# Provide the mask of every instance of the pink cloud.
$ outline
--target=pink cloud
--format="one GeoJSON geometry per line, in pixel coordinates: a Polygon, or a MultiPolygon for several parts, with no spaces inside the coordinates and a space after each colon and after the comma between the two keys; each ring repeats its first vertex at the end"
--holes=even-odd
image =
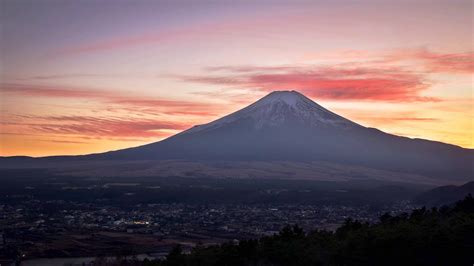
{"type": "Polygon", "coordinates": [[[19,96],[18,95],[30,97],[55,98],[87,99],[94,100],[110,105],[108,110],[119,110],[138,111],[150,114],[181,114],[205,116],[212,116],[216,114],[221,107],[215,104],[211,104],[203,102],[198,102],[141,96],[123,92],[121,93],[109,90],[105,90],[85,88],[73,88],[58,86],[40,86],[20,84],[0,84],[0,91],[7,94],[19,96]]]}
{"type": "Polygon", "coordinates": [[[410,62],[415,67],[420,67],[428,72],[435,73],[460,74],[470,74],[474,73],[474,51],[456,52],[437,52],[424,48],[419,49],[400,49],[385,51],[363,51],[357,50],[335,51],[322,53],[314,53],[303,55],[303,61],[312,60],[321,60],[328,59],[344,61],[348,64],[359,64],[367,66],[389,66],[401,62],[410,62]]]}
{"type": "Polygon", "coordinates": [[[28,128],[30,132],[38,134],[71,135],[82,136],[86,136],[90,138],[115,138],[119,137],[124,138],[128,138],[132,137],[139,138],[150,138],[167,136],[171,133],[159,130],[182,130],[190,127],[189,123],[183,122],[179,122],[165,121],[153,119],[139,119],[133,118],[111,117],[72,116],[22,116],[20,121],[11,122],[3,121],[2,125],[19,126],[28,128]]]}
{"type": "Polygon", "coordinates": [[[474,73],[474,52],[456,53],[446,53],[444,54],[440,53],[436,53],[424,50],[417,54],[418,58],[424,60],[429,71],[434,72],[460,73],[474,73]]]}
{"type": "Polygon", "coordinates": [[[79,88],[70,88],[70,89],[58,87],[41,86],[20,84],[2,83],[0,86],[0,91],[4,93],[13,94],[20,94],[25,96],[40,97],[51,97],[74,98],[94,98],[96,99],[105,98],[113,94],[105,91],[96,90],[79,88]]]}
{"type": "Polygon", "coordinates": [[[2,94],[14,97],[45,98],[53,98],[84,99],[98,102],[98,109],[112,115],[105,117],[100,113],[95,116],[81,116],[75,115],[53,116],[18,115],[6,115],[1,122],[4,129],[12,133],[30,132],[35,135],[72,135],[76,137],[111,138],[115,139],[158,138],[170,136],[175,131],[180,131],[191,127],[195,122],[206,117],[213,117],[226,109],[219,105],[202,102],[149,97],[96,89],[25,85],[21,84],[1,84],[0,90],[2,94]],[[170,116],[180,116],[180,120],[173,120],[170,116]]]}
{"type": "Polygon", "coordinates": [[[435,52],[428,49],[399,49],[401,50],[391,51],[379,56],[381,57],[380,62],[391,63],[407,60],[416,60],[430,72],[449,73],[474,73],[474,51],[451,53],[447,53],[435,52]]]}
{"type": "Polygon", "coordinates": [[[396,102],[431,101],[438,101],[439,99],[420,95],[428,86],[421,75],[399,68],[381,68],[339,65],[332,67],[306,66],[264,67],[222,67],[211,69],[211,74],[203,76],[176,76],[181,80],[189,82],[195,82],[207,84],[231,86],[237,86],[245,88],[252,88],[268,92],[273,90],[292,89],[298,90],[306,95],[320,99],[341,100],[391,101],[396,102]]]}

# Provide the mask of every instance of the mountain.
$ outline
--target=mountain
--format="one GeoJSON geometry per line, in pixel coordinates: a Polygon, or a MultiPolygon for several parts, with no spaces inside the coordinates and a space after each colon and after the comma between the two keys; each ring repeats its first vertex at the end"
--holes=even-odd
{"type": "MultiPolygon", "coordinates": [[[[99,155],[100,158],[117,159],[157,159],[230,160],[313,160],[315,154],[320,154],[322,150],[326,149],[318,139],[322,140],[335,133],[342,134],[362,127],[323,108],[304,96],[294,91],[279,91],[273,92],[247,107],[210,123],[194,127],[162,141],[143,146],[99,155]],[[311,147],[313,143],[319,145],[311,147]]],[[[337,149],[337,143],[333,143],[331,149],[337,149]]]]}
{"type": "MultiPolygon", "coordinates": [[[[318,176],[318,169],[327,168],[327,164],[337,165],[336,169],[347,168],[347,175],[353,174],[364,177],[369,172],[374,176],[380,175],[374,169],[390,172],[392,176],[401,175],[407,173],[434,180],[444,180],[446,184],[464,182],[473,178],[474,151],[443,143],[419,139],[412,139],[388,134],[376,129],[365,127],[329,111],[303,95],[295,91],[277,91],[271,93],[254,103],[238,111],[207,124],[195,126],[178,134],[161,141],[142,146],[104,153],[81,156],[57,157],[48,157],[44,162],[80,161],[101,162],[122,162],[155,161],[157,165],[163,165],[165,161],[183,161],[195,164],[199,162],[208,166],[212,164],[213,169],[202,170],[207,173],[215,171],[217,162],[225,162],[231,171],[224,174],[233,175],[245,172],[245,176],[257,177],[261,168],[266,168],[263,174],[267,177],[276,176],[298,176],[299,172],[292,170],[303,165],[311,165],[305,173],[305,177],[318,176]],[[248,170],[256,164],[258,169],[255,173],[247,174],[248,170]],[[314,161],[320,163],[314,166],[314,161]],[[286,163],[283,167],[280,162],[286,163]]],[[[161,172],[174,166],[167,166],[156,171],[161,172]]],[[[188,164],[181,164],[177,168],[188,168],[188,164]]],[[[327,175],[329,179],[333,176],[333,171],[327,175]]]]}
{"type": "Polygon", "coordinates": [[[182,160],[269,161],[325,161],[363,166],[394,171],[416,173],[436,177],[463,178],[473,177],[473,165],[474,151],[438,142],[395,136],[376,129],[364,127],[329,111],[296,91],[275,91],[254,103],[236,112],[207,124],[197,126],[162,141],[143,146],[96,155],[94,159],[121,160],[154,159],[163,160],[178,159],[182,160]]]}
{"type": "Polygon", "coordinates": [[[422,193],[416,197],[414,201],[419,204],[427,206],[439,206],[453,203],[464,198],[469,194],[474,195],[474,181],[472,181],[460,186],[456,186],[452,185],[438,187],[422,193]]]}

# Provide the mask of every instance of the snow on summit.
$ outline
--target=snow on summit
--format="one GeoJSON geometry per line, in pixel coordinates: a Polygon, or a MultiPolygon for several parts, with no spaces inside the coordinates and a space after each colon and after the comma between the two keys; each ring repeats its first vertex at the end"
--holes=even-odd
{"type": "Polygon", "coordinates": [[[204,125],[196,126],[182,133],[192,133],[201,131],[214,129],[244,120],[252,120],[254,129],[260,129],[264,127],[275,127],[290,122],[300,122],[309,127],[336,127],[340,128],[357,127],[359,125],[336,114],[324,108],[302,94],[296,91],[274,91],[252,104],[236,112],[204,125]]]}
{"type": "Polygon", "coordinates": [[[262,98],[261,101],[266,103],[283,102],[291,106],[295,106],[298,101],[304,100],[304,96],[295,91],[275,91],[262,98]]]}

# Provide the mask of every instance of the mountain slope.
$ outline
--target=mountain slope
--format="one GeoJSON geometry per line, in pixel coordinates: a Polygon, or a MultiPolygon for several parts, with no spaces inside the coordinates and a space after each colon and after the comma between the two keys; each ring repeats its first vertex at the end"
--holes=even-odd
{"type": "Polygon", "coordinates": [[[194,127],[162,141],[139,147],[95,155],[93,159],[124,160],[151,159],[156,160],[168,160],[172,159],[213,161],[217,160],[234,161],[311,161],[318,160],[357,165],[403,172],[417,173],[429,176],[467,180],[473,176],[472,162],[474,158],[473,151],[448,144],[418,139],[411,139],[388,134],[376,129],[364,127],[329,111],[297,92],[293,91],[280,91],[271,93],[253,104],[236,112],[207,124],[194,127]]]}

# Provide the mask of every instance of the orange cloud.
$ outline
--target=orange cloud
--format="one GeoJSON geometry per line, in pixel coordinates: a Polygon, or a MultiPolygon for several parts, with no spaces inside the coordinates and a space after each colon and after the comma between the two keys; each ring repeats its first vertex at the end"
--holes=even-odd
{"type": "Polygon", "coordinates": [[[434,118],[416,117],[394,117],[390,118],[393,120],[404,121],[408,121],[425,122],[435,122],[440,120],[441,119],[434,118]]]}

